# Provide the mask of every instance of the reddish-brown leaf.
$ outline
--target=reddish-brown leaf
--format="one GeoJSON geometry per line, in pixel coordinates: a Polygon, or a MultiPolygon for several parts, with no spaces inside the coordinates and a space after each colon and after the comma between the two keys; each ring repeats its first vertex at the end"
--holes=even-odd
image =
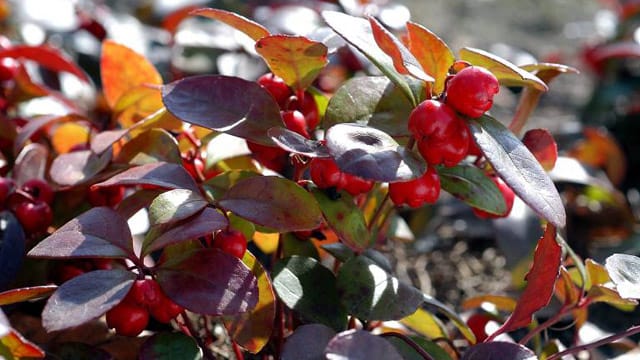
{"type": "Polygon", "coordinates": [[[526,326],[531,323],[533,314],[548,304],[553,294],[556,281],[559,275],[562,249],[556,240],[556,228],[548,223],[545,232],[539,241],[535,250],[533,264],[531,269],[526,276],[527,285],[518,302],[514,311],[500,328],[491,337],[493,338],[498,334],[511,331],[526,326]]]}
{"type": "Polygon", "coordinates": [[[186,18],[190,16],[192,12],[198,9],[198,5],[187,5],[176,10],[165,16],[162,22],[162,28],[173,34],[174,34],[181,22],[186,18]]]}
{"type": "Polygon", "coordinates": [[[526,132],[522,140],[523,144],[527,147],[546,171],[550,171],[554,168],[558,155],[557,145],[551,133],[545,129],[533,129],[526,132]]]}
{"type": "Polygon", "coordinates": [[[69,72],[85,82],[89,82],[89,79],[83,70],[77,66],[74,62],[58,50],[45,45],[34,46],[24,45],[17,45],[0,51],[0,58],[10,57],[11,58],[20,58],[33,61],[45,68],[58,72],[69,72]]]}
{"type": "Polygon", "coordinates": [[[408,44],[409,49],[416,58],[424,70],[435,78],[435,82],[433,86],[433,93],[438,94],[443,93],[446,78],[450,67],[455,63],[455,56],[449,47],[434,33],[420,25],[409,21],[407,25],[409,43],[408,44]]]}
{"type": "Polygon", "coordinates": [[[424,71],[421,65],[411,52],[391,33],[373,17],[369,17],[369,21],[371,26],[374,39],[380,48],[388,55],[392,58],[394,67],[400,74],[408,74],[418,79],[428,82],[433,82],[434,78],[426,73],[424,71]]]}
{"type": "Polygon", "coordinates": [[[208,8],[203,8],[191,12],[191,15],[197,15],[206,17],[223,22],[228,25],[244,33],[254,40],[258,41],[260,39],[269,35],[270,35],[269,31],[261,25],[255,22],[235,13],[218,9],[208,8]]]}
{"type": "Polygon", "coordinates": [[[21,288],[8,290],[0,293],[0,306],[31,300],[41,299],[50,295],[57,289],[57,285],[44,285],[42,286],[38,286],[21,288]]]}

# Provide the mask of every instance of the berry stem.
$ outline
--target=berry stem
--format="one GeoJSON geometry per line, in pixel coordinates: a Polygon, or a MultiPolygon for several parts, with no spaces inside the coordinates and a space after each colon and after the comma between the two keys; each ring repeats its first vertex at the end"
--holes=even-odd
{"type": "Polygon", "coordinates": [[[582,351],[588,350],[604,345],[608,344],[622,338],[630,336],[635,334],[640,333],[640,325],[636,325],[629,328],[621,333],[614,334],[599,340],[589,343],[573,347],[560,352],[556,353],[552,355],[547,358],[549,360],[553,360],[560,359],[566,355],[576,354],[582,351]]]}
{"type": "Polygon", "coordinates": [[[509,125],[509,129],[516,135],[520,134],[537,105],[539,101],[542,91],[527,86],[523,91],[511,122],[509,125]]]}
{"type": "Polygon", "coordinates": [[[395,332],[389,332],[381,334],[382,337],[395,337],[400,339],[403,341],[417,352],[423,359],[428,360],[434,360],[434,358],[423,349],[410,338],[403,334],[395,332]]]}

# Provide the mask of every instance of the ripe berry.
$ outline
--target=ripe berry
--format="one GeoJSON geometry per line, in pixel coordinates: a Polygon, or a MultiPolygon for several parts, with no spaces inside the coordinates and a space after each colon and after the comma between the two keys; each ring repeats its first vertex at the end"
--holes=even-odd
{"type": "Polygon", "coordinates": [[[88,200],[90,204],[97,207],[100,206],[104,206],[113,207],[120,203],[124,197],[125,192],[125,188],[121,186],[115,186],[111,187],[89,188],[87,195],[88,200]]]}
{"type": "Polygon", "coordinates": [[[461,70],[448,81],[446,92],[446,103],[459,112],[467,116],[474,118],[479,117],[491,108],[493,104],[493,96],[499,92],[499,83],[496,77],[485,68],[475,66],[471,66],[461,70]]]}
{"type": "Polygon", "coordinates": [[[142,332],[147,326],[149,319],[149,312],[143,306],[124,300],[106,313],[106,320],[109,328],[114,328],[117,334],[132,337],[136,336],[142,332]]]}
{"type": "Polygon", "coordinates": [[[514,203],[515,195],[512,189],[500,178],[496,176],[491,176],[491,180],[496,184],[501,192],[505,202],[506,206],[506,211],[502,214],[493,214],[477,208],[472,208],[473,212],[477,217],[485,219],[500,218],[505,217],[509,215],[512,209],[514,203]]]}
{"type": "Polygon", "coordinates": [[[19,63],[15,59],[11,58],[4,58],[0,60],[0,81],[6,81],[13,80],[17,74],[19,69],[19,63]]]}
{"type": "Polygon", "coordinates": [[[282,109],[285,109],[287,103],[289,99],[289,97],[293,95],[292,91],[282,78],[277,76],[272,73],[267,73],[258,78],[257,83],[264,87],[275,99],[282,109]]]}
{"type": "Polygon", "coordinates": [[[160,295],[158,301],[154,304],[149,306],[149,311],[152,316],[158,321],[162,323],[168,323],[183,311],[183,308],[175,303],[170,299],[160,290],[159,295],[160,295]]]}
{"type": "Polygon", "coordinates": [[[317,104],[313,95],[309,92],[305,92],[303,100],[301,102],[297,99],[289,104],[289,109],[292,110],[292,109],[300,111],[304,116],[306,121],[306,125],[309,130],[313,130],[319,125],[320,119],[319,110],[317,104]]]}
{"type": "Polygon", "coordinates": [[[212,246],[214,248],[218,248],[224,252],[234,256],[238,258],[242,258],[247,248],[247,240],[243,233],[237,230],[233,229],[227,229],[219,232],[214,238],[212,246]]]}
{"type": "Polygon", "coordinates": [[[126,297],[127,301],[143,306],[155,306],[155,304],[159,303],[160,299],[161,290],[158,284],[155,280],[151,279],[143,279],[139,280],[136,280],[130,290],[126,297]]]}
{"type": "Polygon", "coordinates": [[[58,269],[56,269],[55,280],[56,283],[61,284],[74,278],[85,273],[85,270],[71,263],[65,263],[67,264],[60,265],[58,269]]]}
{"type": "Polygon", "coordinates": [[[281,115],[286,128],[299,134],[309,139],[310,137],[307,128],[307,121],[304,115],[300,111],[294,110],[289,110],[285,111],[281,111],[281,115]]]}
{"type": "Polygon", "coordinates": [[[439,197],[440,189],[440,179],[434,167],[429,167],[425,173],[421,177],[405,182],[395,182],[389,184],[389,195],[394,204],[398,206],[405,204],[413,208],[419,207],[426,203],[435,203],[439,197]]]}
{"type": "Polygon", "coordinates": [[[341,183],[339,187],[343,189],[353,196],[368,192],[372,189],[374,185],[374,181],[367,180],[351,174],[343,173],[341,183]]]}
{"type": "Polygon", "coordinates": [[[2,209],[6,200],[13,191],[15,184],[13,180],[9,178],[1,177],[0,178],[0,209],[2,209]]]}
{"type": "Polygon", "coordinates": [[[310,164],[310,174],[311,180],[315,183],[318,188],[323,189],[334,187],[339,189],[344,184],[343,179],[343,173],[332,158],[314,158],[310,164]]]}
{"type": "Polygon", "coordinates": [[[33,202],[29,201],[23,201],[17,204],[14,210],[15,215],[21,224],[24,230],[28,234],[35,234],[46,231],[46,230],[53,220],[53,214],[49,205],[45,202],[41,200],[37,200],[33,202]]]}
{"type": "Polygon", "coordinates": [[[43,201],[48,204],[52,204],[54,198],[54,194],[53,190],[49,184],[43,180],[35,178],[27,181],[21,186],[21,190],[31,195],[34,200],[39,200],[43,201]]]}
{"type": "Polygon", "coordinates": [[[449,167],[457,165],[467,154],[468,149],[471,136],[467,125],[450,107],[445,104],[435,100],[425,100],[410,113],[408,127],[418,142],[418,149],[428,164],[433,165],[438,165],[443,164],[449,167]]]}
{"type": "Polygon", "coordinates": [[[284,170],[288,162],[288,152],[278,147],[267,146],[253,142],[247,141],[248,148],[252,152],[254,159],[267,168],[279,173],[284,170]]]}

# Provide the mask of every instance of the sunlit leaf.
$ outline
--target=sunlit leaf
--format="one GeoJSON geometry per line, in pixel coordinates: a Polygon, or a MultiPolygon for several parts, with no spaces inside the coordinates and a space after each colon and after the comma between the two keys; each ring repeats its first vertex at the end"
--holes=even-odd
{"type": "Polygon", "coordinates": [[[507,312],[511,312],[514,310],[517,303],[515,299],[507,296],[491,295],[480,295],[464,300],[462,304],[462,308],[466,310],[470,310],[474,309],[481,308],[484,303],[489,304],[493,306],[498,310],[507,312]]]}
{"type": "Polygon", "coordinates": [[[606,259],[605,266],[611,279],[616,286],[616,289],[622,298],[629,299],[640,299],[640,258],[634,255],[622,254],[613,254],[606,259]]]}
{"type": "Polygon", "coordinates": [[[393,345],[383,338],[372,334],[369,331],[353,329],[340,333],[333,338],[326,347],[325,353],[326,359],[374,359],[397,360],[404,360],[393,345]]]}
{"type": "Polygon", "coordinates": [[[351,249],[359,252],[369,247],[370,237],[369,232],[367,229],[363,213],[355,204],[352,197],[345,193],[341,194],[341,199],[332,199],[323,191],[315,188],[312,192],[320,207],[328,224],[336,233],[342,242],[351,249]]]}
{"type": "Polygon", "coordinates": [[[111,159],[111,153],[104,153],[99,156],[89,150],[82,150],[58,155],[54,160],[49,170],[50,175],[53,181],[60,185],[66,185],[71,186],[80,184],[89,181],[96,175],[107,167],[111,159]]]}
{"type": "Polygon", "coordinates": [[[551,133],[545,129],[533,129],[526,132],[522,140],[523,144],[527,147],[542,166],[545,171],[550,171],[554,168],[558,155],[557,145],[551,133]]]}
{"type": "Polygon", "coordinates": [[[287,151],[313,158],[318,157],[330,157],[328,150],[321,142],[308,139],[297,133],[282,127],[275,127],[268,130],[268,133],[272,140],[281,148],[287,151]]]}
{"type": "Polygon", "coordinates": [[[438,172],[440,179],[442,189],[461,200],[476,208],[495,214],[504,214],[506,211],[506,204],[502,194],[494,182],[480,169],[471,165],[462,164],[452,167],[439,167],[438,172]]]}
{"type": "Polygon", "coordinates": [[[14,330],[10,330],[9,334],[0,338],[0,354],[5,354],[5,348],[12,357],[7,360],[15,359],[36,358],[41,358],[45,357],[45,352],[33,343],[14,330]]]}
{"type": "Polygon", "coordinates": [[[261,25],[255,22],[235,13],[219,9],[207,8],[195,10],[189,14],[206,17],[223,22],[228,25],[244,33],[251,38],[256,41],[266,36],[270,35],[269,31],[261,25]]]}
{"type": "MultiPolygon", "coordinates": [[[[31,179],[46,179],[46,170],[49,163],[49,151],[47,147],[39,143],[31,143],[22,148],[18,154],[13,165],[12,176],[16,184],[21,184],[31,179]]],[[[54,166],[52,163],[50,170],[51,172],[54,166]]],[[[52,175],[52,178],[55,182],[56,178],[52,175]]]]}
{"type": "Polygon", "coordinates": [[[440,319],[423,309],[419,308],[414,313],[401,319],[400,322],[413,330],[419,334],[431,339],[444,338],[448,337],[447,329],[440,319]]]}
{"type": "Polygon", "coordinates": [[[433,86],[433,92],[440,95],[444,90],[445,81],[448,74],[449,69],[453,64],[455,60],[455,56],[449,47],[434,33],[419,24],[412,22],[407,22],[407,27],[409,43],[408,46],[410,51],[416,58],[426,72],[435,78],[435,82],[433,86]]]}
{"type": "Polygon", "coordinates": [[[57,285],[43,285],[41,286],[25,287],[23,288],[11,289],[0,293],[0,306],[26,301],[42,299],[50,295],[57,289],[57,285]]]}
{"type": "Polygon", "coordinates": [[[67,122],[56,127],[51,139],[52,146],[57,153],[64,153],[68,152],[77,146],[87,144],[90,136],[90,129],[86,124],[82,124],[75,122],[67,122]]]}
{"type": "Polygon", "coordinates": [[[80,115],[74,114],[62,115],[64,116],[56,115],[44,115],[31,118],[25,125],[20,128],[14,142],[14,153],[18,153],[24,146],[28,140],[30,138],[37,132],[50,125],[70,121],[75,121],[86,120],[86,118],[80,115]]]}
{"type": "Polygon", "coordinates": [[[93,185],[93,187],[99,188],[103,187],[129,185],[152,185],[169,189],[187,189],[195,192],[199,192],[198,186],[190,175],[181,165],[162,162],[158,162],[134,167],[118,174],[105,181],[93,185]]]}
{"type": "Polygon", "coordinates": [[[203,209],[209,203],[199,194],[201,193],[185,189],[174,189],[163,193],[154,199],[149,208],[149,219],[151,226],[173,223],[177,222],[193,215],[203,209]]]}
{"type": "Polygon", "coordinates": [[[0,58],[10,57],[11,58],[32,60],[45,68],[57,72],[65,72],[70,73],[86,83],[90,82],[89,78],[81,68],[77,66],[75,62],[62,53],[60,49],[55,49],[47,45],[39,45],[35,46],[27,45],[13,45],[10,47],[0,50],[0,58]]]}

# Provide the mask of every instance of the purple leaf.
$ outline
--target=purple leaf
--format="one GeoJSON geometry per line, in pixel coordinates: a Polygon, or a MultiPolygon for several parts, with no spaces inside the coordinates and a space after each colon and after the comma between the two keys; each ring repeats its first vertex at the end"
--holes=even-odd
{"type": "Polygon", "coordinates": [[[256,278],[248,267],[239,259],[216,249],[204,249],[193,251],[180,259],[172,260],[160,265],[156,270],[158,276],[157,279],[163,291],[176,303],[189,310],[197,313],[217,316],[224,315],[233,315],[245,312],[255,307],[258,300],[258,291],[256,278]]]}
{"type": "Polygon", "coordinates": [[[324,351],[328,343],[336,334],[334,330],[322,324],[306,324],[298,327],[287,339],[283,348],[282,356],[282,360],[298,360],[302,359],[309,360],[325,360],[324,351]]]}
{"type": "Polygon", "coordinates": [[[97,154],[100,154],[107,150],[112,145],[128,134],[131,129],[120,129],[116,130],[112,130],[106,131],[101,132],[95,136],[91,140],[90,147],[93,152],[97,154]]]}
{"type": "Polygon", "coordinates": [[[95,207],[68,222],[35,246],[29,253],[29,257],[48,258],[108,257],[116,258],[135,257],[133,250],[132,237],[127,222],[116,211],[106,207],[95,207]]]}
{"type": "Polygon", "coordinates": [[[256,83],[238,78],[218,75],[191,76],[162,86],[162,97],[167,110],[180,119],[186,122],[219,131],[227,133],[266,145],[271,145],[271,139],[266,135],[269,128],[283,125],[278,104],[266,90],[256,83]]]}
{"type": "Polygon", "coordinates": [[[99,188],[120,185],[152,185],[164,188],[175,189],[187,189],[195,192],[199,192],[198,186],[190,175],[182,166],[176,164],[161,162],[134,167],[116,175],[105,181],[92,186],[99,188]]]}
{"type": "Polygon", "coordinates": [[[330,341],[325,350],[325,355],[327,359],[356,359],[360,360],[373,359],[398,360],[402,360],[402,357],[391,343],[381,337],[374,335],[367,331],[361,330],[349,330],[338,334],[330,341]]]}
{"type": "Polygon", "coordinates": [[[136,277],[134,273],[119,269],[99,270],[86,273],[72,279],[62,284],[46,303],[42,315],[43,326],[48,331],[62,330],[80,325],[92,320],[102,315],[122,301],[131,288],[136,277]]]}
{"type": "Polygon", "coordinates": [[[99,156],[89,150],[82,150],[58,155],[54,160],[49,171],[53,181],[61,185],[71,186],[79,184],[90,180],[101,171],[107,167],[111,159],[111,153],[107,152],[99,156]]]}
{"type": "Polygon", "coordinates": [[[318,141],[308,139],[297,133],[282,127],[276,127],[269,129],[268,134],[275,143],[281,148],[290,152],[307,156],[312,158],[319,157],[329,157],[330,155],[327,148],[318,141]]]}
{"type": "Polygon", "coordinates": [[[18,186],[31,179],[44,179],[48,160],[49,152],[48,148],[41,144],[37,143],[31,143],[22,148],[15,161],[13,169],[13,178],[18,186]]]}

